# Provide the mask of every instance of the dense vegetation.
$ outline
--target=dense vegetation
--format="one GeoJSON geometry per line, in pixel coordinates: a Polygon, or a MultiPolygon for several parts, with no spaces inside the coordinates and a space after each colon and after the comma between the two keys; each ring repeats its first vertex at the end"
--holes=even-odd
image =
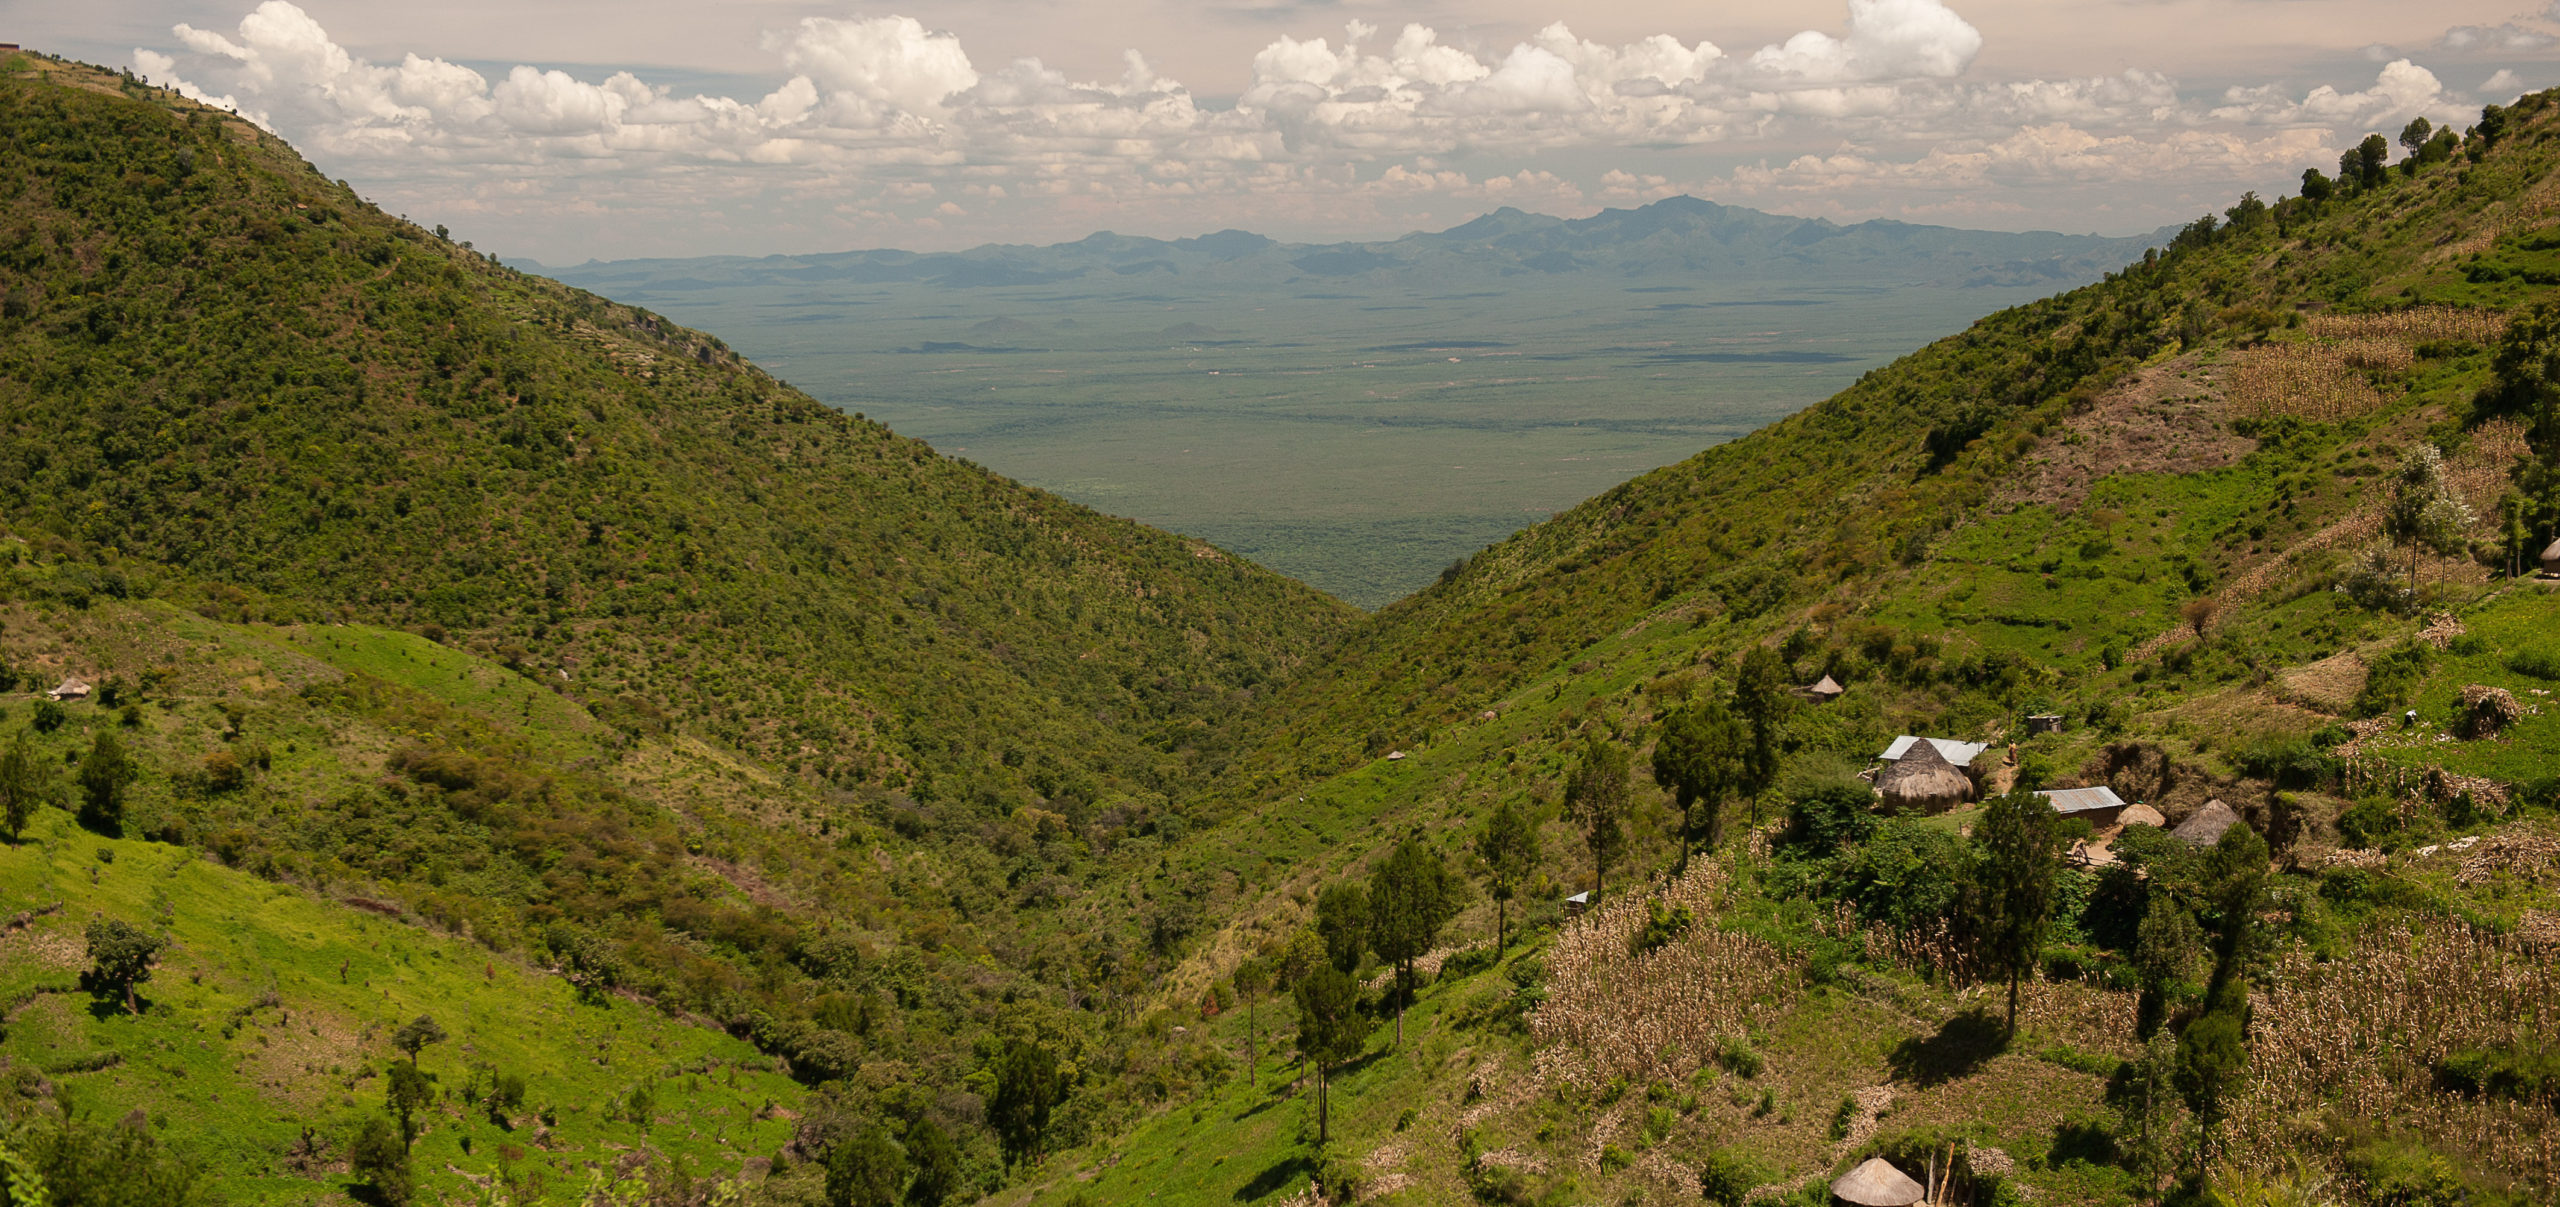
{"type": "Polygon", "coordinates": [[[1452,569],[1439,585],[1368,620],[1224,555],[1025,491],[796,396],[696,333],[506,269],[361,205],[253,130],[129,81],[26,55],[0,64],[0,424],[6,424],[0,662],[20,689],[82,675],[97,691],[2,712],[1,1149],[62,1204],[109,1165],[130,1181],[97,1201],[330,1194],[927,1204],[993,1195],[1258,1202],[1303,1192],[1514,1202],[1800,1199],[1869,1154],[1948,1171],[1954,1197],[2529,1202],[2553,1191],[2550,943],[2560,942],[2560,716],[2548,701],[2560,597],[2513,574],[2560,522],[2560,390],[2539,187],[2560,157],[2549,97],[2306,178],[2303,198],[2243,201],[2102,284],[1987,319],[1774,428],[1637,480],[1452,569]],[[1988,801],[1937,818],[1875,818],[1857,771],[1897,732],[1990,742],[1988,801]],[[2102,782],[2183,822],[2220,798],[2240,821],[2202,849],[2134,828],[2085,869],[2061,853],[2099,835],[2008,789],[2102,782]],[[1848,694],[1816,706],[1789,689],[1828,673],[1848,694]]]}

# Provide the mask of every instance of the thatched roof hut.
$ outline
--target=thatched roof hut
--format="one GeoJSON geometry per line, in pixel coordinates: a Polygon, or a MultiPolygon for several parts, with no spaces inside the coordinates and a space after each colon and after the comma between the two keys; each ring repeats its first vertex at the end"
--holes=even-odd
{"type": "Polygon", "coordinates": [[[2542,551],[2539,558],[2542,572],[2545,576],[2560,577],[2560,539],[2555,539],[2553,543],[2542,551]]]}
{"type": "Polygon", "coordinates": [[[2233,826],[2240,823],[2240,817],[2230,806],[2218,799],[2209,801],[2192,816],[2171,832],[2173,837],[2192,846],[2202,848],[2216,845],[2224,833],[2233,826]]]}
{"type": "Polygon", "coordinates": [[[2155,827],[2165,827],[2165,817],[2155,809],[2146,804],[2136,803],[2125,808],[2118,816],[2118,823],[2125,826],[2140,825],[2155,827]]]}
{"type": "Polygon", "coordinates": [[[65,678],[60,684],[49,693],[52,699],[59,701],[84,699],[90,695],[92,689],[89,684],[74,676],[65,678]]]}
{"type": "Polygon", "coordinates": [[[1805,690],[1805,696],[1818,703],[1828,703],[1843,695],[1846,689],[1827,673],[1815,684],[1805,690]]]}
{"type": "Polygon", "coordinates": [[[1875,783],[1888,809],[1898,812],[1915,811],[1930,813],[1943,812],[1972,798],[1975,785],[1970,777],[1940,754],[1935,744],[1924,740],[1913,743],[1878,775],[1875,783]]]}
{"type": "Polygon", "coordinates": [[[1865,1161],[1832,1183],[1831,1192],[1837,1201],[1859,1207],[1911,1207],[1924,1201],[1927,1189],[1881,1157],[1865,1161]]]}

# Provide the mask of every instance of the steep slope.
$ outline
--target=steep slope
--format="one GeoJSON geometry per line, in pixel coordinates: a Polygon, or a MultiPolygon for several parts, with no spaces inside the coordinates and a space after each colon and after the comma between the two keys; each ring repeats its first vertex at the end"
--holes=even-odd
{"type": "MultiPolygon", "coordinates": [[[[705,336],[508,269],[372,209],[245,123],[111,74],[28,54],[0,64],[0,511],[1,672],[21,691],[79,676],[98,691],[57,711],[11,706],[7,738],[32,742],[29,796],[107,837],[179,845],[305,898],[342,933],[369,912],[467,937],[519,979],[550,971],[729,1032],[805,1083],[849,1076],[948,1128],[971,1186],[1003,1176],[981,1097],[991,1035],[1030,1034],[1085,1064],[1070,1124],[1147,1104],[1157,1058],[1129,1028],[1128,1001],[1172,956],[1126,913],[1067,919],[1058,910],[1180,830],[1192,783],[1215,773],[1240,706],[1330,643],[1351,610],[1222,552],[1028,491],[790,392],[705,336]]],[[[268,1071],[331,1145],[382,1110],[381,1082],[322,1090],[380,1054],[372,1038],[332,1062],[268,1071]]],[[[20,1089],[70,1085],[84,1110],[178,1111],[168,1082],[62,1066],[29,1050],[20,1089]]],[[[213,1178],[247,1195],[291,1157],[262,1123],[213,1178]]],[[[486,1150],[419,1170],[439,1195],[517,1159],[486,1150]]],[[[177,1027],[220,1027],[220,995],[171,996],[177,1027]]],[[[280,923],[252,912],[215,925],[250,945],[280,923]]],[[[529,1062],[582,1061],[556,1037],[525,1040],[529,1062]]],[[[54,860],[74,838],[49,811],[34,829],[54,860]]],[[[346,1184],[327,1160],[290,1174],[296,1188],[346,1184]]],[[[41,1094],[9,1100],[12,1125],[42,1123],[41,1094]]],[[[78,960],[78,929],[45,938],[52,956],[78,960]]],[[[584,1185],[555,1153],[552,1199],[584,1185]]],[[[51,989],[8,1005],[53,1012],[51,989]]]]}
{"type": "MultiPolygon", "coordinates": [[[[2428,422],[2481,422],[2470,403],[2505,313],[2546,299],[2537,250],[2554,161],[2545,109],[2530,97],[2514,111],[2515,134],[2488,148],[2351,199],[2255,211],[2245,227],[2199,223],[2167,257],[2149,257],[2103,283],[1989,317],[1876,373],[1822,405],[1619,487],[1477,555],[1432,587],[1388,609],[1272,711],[1319,721],[1286,727],[1282,778],[1418,742],[1570,660],[1574,651],[1648,619],[1724,623],[1735,636],[1874,610],[1925,573],[1945,533],[2042,503],[2048,513],[2074,513],[2092,475],[2190,468],[2174,455],[2140,460],[2126,443],[2081,454],[2088,438],[2159,402],[2211,397],[2209,469],[2255,449],[2307,469],[2313,457],[2253,439],[2260,425],[2333,420],[2358,437],[2394,417],[2383,404],[2420,396],[2428,422]],[[2030,480],[2070,456],[2080,462],[2069,490],[2030,480]],[[2488,309],[2440,318],[2431,305],[2488,309]]],[[[2261,563],[2271,551],[2261,524],[2183,525],[2162,553],[2185,581],[2170,605],[2261,563]]],[[[2277,472],[2259,484],[2297,527],[2304,507],[2334,519],[2356,501],[2355,483],[2280,482],[2277,472]]],[[[2120,634],[2133,647],[2175,625],[2164,611],[2120,634]]],[[[2103,636],[2073,643],[2071,670],[2097,663],[2103,636]]],[[[1979,623],[1957,627],[1993,648],[2009,644],[1979,623]]],[[[2547,541],[2556,516],[2548,500],[2531,527],[2547,541]]],[[[2485,520],[2499,503],[2494,489],[2474,502],[2485,520]]]]}
{"type": "Polygon", "coordinates": [[[634,732],[672,720],[827,784],[1006,802],[1167,789],[1239,699],[1284,675],[1343,624],[1347,610],[1250,564],[1014,486],[784,389],[701,334],[511,271],[373,210],[246,125],[137,87],[81,86],[53,68],[7,80],[6,231],[0,234],[0,423],[7,427],[7,511],[20,532],[261,590],[316,618],[341,610],[446,630],[546,676],[634,732]]]}
{"type": "MultiPolygon", "coordinates": [[[[2186,1168],[2228,1196],[2325,1194],[2351,1202],[2544,1202],[2560,1181],[2540,1074],[2501,1071],[2560,1040],[2539,1008],[2560,909],[2550,852],[2560,773],[2560,592],[2505,569],[2560,534],[2550,268],[2560,115],[2545,94],[2323,201],[2244,202],[2099,285],[1989,318],[1791,419],[1632,482],[1453,568],[1438,585],[1385,611],[1273,702],[1250,784],[1160,878],[1261,884],[1167,984],[1167,1005],[1226,999],[1231,970],[1305,949],[1315,901],[1410,834],[1463,858],[1499,805],[1538,817],[1545,853],[1510,913],[1530,929],[1526,952],[1496,956],[1492,904],[1480,898],[1441,935],[1442,972],[1397,1036],[1380,988],[1374,1031],[1333,1083],[1333,1146],[1306,1143],[1307,1085],[1202,1087],[1207,1100],[1078,1157],[1104,1198],[1164,1182],[1194,1201],[1277,1199],[1315,1180],[1429,1202],[1804,1197],[1865,1156],[1960,1169],[1958,1199],[1997,1203],[2019,1185],[2059,1202],[2147,1202],[2186,1168]],[[2179,846],[2114,839],[2142,868],[2066,868],[2015,1037],[1984,1007],[1972,808],[1925,822],[1868,819],[1854,773],[1899,733],[1986,742],[1992,783],[2103,784],[2182,823],[2222,800],[2274,856],[2254,923],[2204,922],[2245,939],[2229,959],[2255,1010],[2228,1099],[2142,1097],[2182,1061],[2179,1032],[2211,1011],[2208,953],[2136,932],[2209,893],[2179,846]],[[1677,879],[1679,813],[1647,776],[1665,715],[1697,699],[1729,701],[1739,663],[1766,648],[1794,684],[1833,675],[1848,695],[1786,718],[1774,783],[1725,796],[1726,845],[1677,879]],[[1584,838],[1559,807],[1584,740],[1627,746],[1638,784],[1604,914],[1572,923],[1559,899],[1595,883],[1584,838]],[[2388,543],[2400,473],[2435,454],[2455,508],[2427,551],[2388,543]]],[[[1226,1013],[1201,1044],[1242,1048],[1245,1028],[1226,1013]]]]}

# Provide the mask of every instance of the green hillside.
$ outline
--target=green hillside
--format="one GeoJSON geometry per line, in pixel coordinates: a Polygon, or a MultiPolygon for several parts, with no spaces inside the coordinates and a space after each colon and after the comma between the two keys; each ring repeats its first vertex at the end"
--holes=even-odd
{"type": "MultiPolygon", "coordinates": [[[[2560,452],[2539,261],[2557,152],[2548,98],[2532,97],[2473,131],[2318,202],[2242,203],[2104,283],[1986,319],[1791,419],[1630,483],[1479,555],[1378,617],[1282,692],[1243,795],[1169,877],[1233,875],[1273,885],[1178,976],[1173,1001],[1210,992],[1245,957],[1283,958],[1321,889],[1415,831],[1460,855],[1502,804],[1542,815],[1546,861],[1523,909],[1556,937],[1424,995],[1441,1027],[1399,1048],[1383,1024],[1339,1082],[1334,1183],[1403,1188],[1413,1201],[1649,1201],[1694,1195],[1722,1167],[1789,1201],[1864,1155],[1982,1150],[2000,1169],[1963,1192],[1991,1202],[2003,1181],[2064,1202],[2146,1201],[2195,1155],[2197,1117],[2176,1106],[2174,1142],[2135,1144],[2119,1062],[2141,1058],[2138,920],[2161,895],[2106,873],[2069,873],[2020,1035],[1982,1029],[1965,813],[1810,852],[1788,836],[1824,832],[1823,791],[1905,732],[1990,743],[2004,781],[2108,785],[2181,821],[2220,798],[2273,847],[2267,913],[2235,968],[2259,988],[2244,1145],[2217,1156],[2212,1181],[2238,1201],[2535,1202],[2555,1184],[2535,1080],[2502,1099],[2459,1070],[2555,1039],[2532,1001],[2553,933],[2548,814],[2560,801],[2560,736],[2550,704],[2560,591],[2505,575],[2560,533],[2560,452]],[[1562,806],[1580,742],[1595,735],[1632,748],[1640,788],[1613,886],[1675,864],[1677,813],[1645,780],[1666,715],[1702,698],[1727,702],[1755,650],[1795,685],[1829,674],[1849,688],[1839,704],[1793,708],[1766,791],[1727,797],[1729,836],[1686,958],[1750,988],[1676,1057],[1596,1077],[1566,1075],[1577,1045],[1541,1027],[1564,951],[1595,952],[1555,899],[1592,885],[1592,863],[1562,806]],[[2417,558],[2420,588],[2386,530],[2400,469],[2421,445],[2441,453],[2450,494],[2469,510],[2417,558]],[[2411,954],[2410,942],[2525,978],[2473,991],[2411,954]],[[2518,701],[2518,716],[2492,736],[2470,731],[2465,693],[2490,688],[2518,701]],[[2324,1086],[2296,1040],[2322,1032],[2358,1057],[2324,1086]],[[2395,1046],[2396,1011],[2421,998],[2448,1003],[2415,1046],[2395,1046]],[[2311,970],[2347,956],[2406,980],[2350,986],[2311,970]],[[2369,1004],[2370,1014],[2283,995],[2311,983],[2369,1004]],[[2030,738],[2026,714],[2061,715],[2062,733],[2030,738]]],[[[1234,1088],[1085,1158],[1102,1187],[1137,1161],[1232,1153],[1209,1183],[1248,1199],[1304,1184],[1319,1156],[1265,1094],[1234,1088]]],[[[1582,1010],[1641,1035],[1648,992],[1696,1003],[1674,969],[1635,968],[1582,1010]]],[[[2200,955],[2161,993],[2170,1035],[2211,1011],[2200,955]]],[[[1491,939],[1493,910],[1480,896],[1443,937],[1451,949],[1491,939]]],[[[1601,925],[1608,946],[1645,933],[1640,899],[1601,925]]]]}
{"type": "Polygon", "coordinates": [[[1820,1202],[1829,1177],[1883,1155],[1962,1202],[2529,1203],[2560,1192],[2552,946],[2560,941],[2560,590],[2509,571],[2560,527],[2560,319],[2546,309],[2560,118],[2546,95],[2271,207],[2250,198],[2098,285],[1987,318],[1788,421],[1626,484],[1452,568],[1435,587],[1366,618],[1209,547],[1094,516],[803,400],[694,332],[507,269],[362,206],[253,130],[128,81],[28,55],[0,63],[0,215],[0,481],[1,797],[34,805],[26,836],[3,850],[0,1142],[91,1202],[398,1200],[381,1138],[410,1065],[390,1044],[419,1012],[449,1032],[414,1066],[436,1074],[408,1166],[427,1202],[1253,1202],[1820,1202]],[[1898,733],[1985,742],[1989,799],[1929,817],[1878,817],[1860,770],[1898,733]],[[2223,802],[2239,822],[2206,846],[2068,821],[2006,787],[2105,785],[2181,824],[2223,802]],[[1623,838],[1596,909],[1567,910],[1598,873],[1576,809],[1622,797],[1623,838]],[[1497,908],[1480,841],[1504,815],[1538,838],[1497,908]],[[127,1012],[114,955],[154,936],[173,939],[127,1012]],[[500,1126],[475,1060],[528,1081],[500,1126]],[[98,690],[58,705],[26,696],[70,674],[98,690]],[[1818,705],[1788,690],[1829,674],[1846,694],[1818,705]],[[2077,840],[2104,840],[2113,864],[2065,864],[2077,840]]]}

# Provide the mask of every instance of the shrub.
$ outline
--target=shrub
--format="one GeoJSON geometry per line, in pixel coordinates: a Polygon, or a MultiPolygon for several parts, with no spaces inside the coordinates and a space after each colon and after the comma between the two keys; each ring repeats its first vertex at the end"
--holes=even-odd
{"type": "Polygon", "coordinates": [[[1951,917],[1963,877],[1956,872],[1967,865],[1968,852],[1952,833],[1897,817],[1881,823],[1867,842],[1842,854],[1835,868],[1834,894],[1856,902],[1861,916],[1909,932],[1951,917]]]}
{"type": "Polygon", "coordinates": [[[2434,1068],[2437,1084],[2448,1091],[2475,1097],[2483,1096],[2521,1102],[2560,1101],[2560,1053],[2541,1046],[2501,1046],[2461,1050],[2448,1055],[2434,1068]]]}
{"type": "Polygon", "coordinates": [[[229,750],[217,750],[204,756],[202,766],[206,786],[214,792],[227,792],[237,790],[245,784],[245,771],[239,760],[229,750]]]}
{"type": "Polygon", "coordinates": [[[1694,915],[1687,905],[1668,905],[1660,899],[1647,901],[1647,917],[1643,926],[1632,938],[1630,948],[1635,955],[1651,952],[1669,944],[1687,932],[1694,924],[1694,915]]]}
{"type": "Polygon", "coordinates": [[[2356,802],[2339,817],[2337,827],[2341,840],[2351,847],[2368,848],[2377,846],[2399,829],[2399,819],[2396,810],[2388,800],[2378,797],[2368,797],[2356,802]]]}
{"type": "Polygon", "coordinates": [[[408,1152],[394,1127],[383,1115],[367,1115],[358,1125],[350,1139],[347,1150],[349,1174],[367,1183],[376,1202],[384,1207],[405,1207],[413,1193],[408,1152]]]}
{"type": "Polygon", "coordinates": [[[1764,1172],[1757,1164],[1731,1150],[1720,1150],[1709,1155],[1699,1166],[1699,1180],[1702,1197],[1707,1201],[1725,1207],[1737,1207],[1744,1202],[1749,1191],[1765,1181],[1764,1172]]]}
{"type": "Polygon", "coordinates": [[[2372,717],[2405,706],[2424,681],[2433,659],[2433,647],[2421,641],[2404,641],[2374,661],[2370,667],[2366,682],[2351,707],[2355,716],[2372,717]]]}
{"type": "Polygon", "coordinates": [[[2547,646],[2517,651],[2508,658],[2506,665],[2514,673],[2548,681],[2560,681],[2560,647],[2547,646]]]}
{"type": "Polygon", "coordinates": [[[1789,821],[1782,840],[1790,847],[1813,857],[1829,857],[1845,847],[1864,841],[1873,833],[1872,793],[1861,784],[1826,784],[1798,796],[1792,804],[1789,821]]]}

